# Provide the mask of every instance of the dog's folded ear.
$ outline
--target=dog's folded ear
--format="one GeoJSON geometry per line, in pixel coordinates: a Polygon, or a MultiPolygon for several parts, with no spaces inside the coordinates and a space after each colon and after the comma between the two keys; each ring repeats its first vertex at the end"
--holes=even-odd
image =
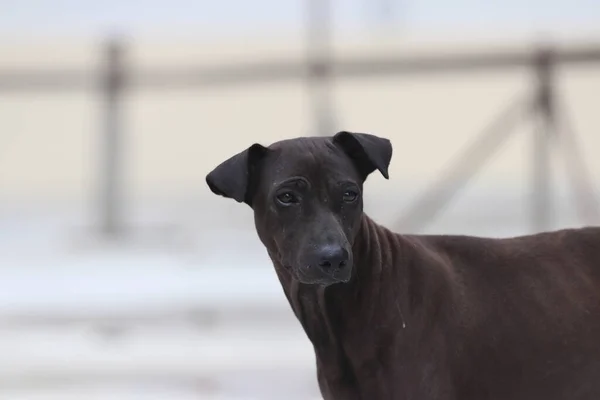
{"type": "Polygon", "coordinates": [[[206,176],[206,182],[213,193],[227,198],[231,198],[239,202],[244,202],[251,206],[251,202],[253,195],[252,191],[255,184],[256,173],[260,162],[269,150],[265,147],[259,144],[255,143],[247,149],[237,154],[223,162],[219,165],[206,176]]]}
{"type": "Polygon", "coordinates": [[[390,140],[373,135],[364,133],[354,133],[345,131],[341,131],[333,136],[333,142],[341,147],[353,161],[364,179],[376,169],[387,179],[389,179],[388,169],[392,155],[392,146],[390,140]]]}

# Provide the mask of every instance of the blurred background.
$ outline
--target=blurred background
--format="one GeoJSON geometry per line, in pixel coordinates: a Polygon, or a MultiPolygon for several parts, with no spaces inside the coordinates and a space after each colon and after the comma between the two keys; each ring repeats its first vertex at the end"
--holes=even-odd
{"type": "Polygon", "coordinates": [[[251,209],[211,194],[203,177],[221,161],[251,145],[304,135],[330,135],[340,130],[367,132],[392,139],[394,150],[389,182],[375,174],[366,183],[366,212],[397,232],[456,233],[501,237],[599,223],[597,189],[600,182],[600,113],[600,3],[594,0],[544,0],[488,2],[469,0],[274,0],[172,1],[3,0],[0,9],[0,399],[172,399],[319,399],[312,349],[288,305],[265,252],[254,233],[251,209]]]}

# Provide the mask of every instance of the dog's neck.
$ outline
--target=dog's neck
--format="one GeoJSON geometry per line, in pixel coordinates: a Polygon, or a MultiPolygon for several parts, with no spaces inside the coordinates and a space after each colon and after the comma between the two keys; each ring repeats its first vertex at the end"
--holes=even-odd
{"type": "Polygon", "coordinates": [[[368,349],[384,348],[390,340],[400,340],[408,357],[424,334],[431,331],[432,315],[443,315],[442,306],[452,301],[451,266],[418,237],[393,233],[363,214],[360,228],[353,245],[353,275],[348,283],[335,284],[327,287],[302,284],[292,278],[289,272],[274,260],[277,273],[289,302],[314,347],[318,365],[327,365],[329,370],[320,372],[327,381],[343,379],[348,382],[354,382],[354,369],[373,360],[378,355],[361,353],[361,348],[368,349]],[[364,340],[376,341],[369,345],[364,340]]]}
{"type": "Polygon", "coordinates": [[[296,315],[314,346],[318,357],[339,356],[344,353],[340,342],[342,333],[374,328],[364,326],[365,320],[381,329],[387,326],[400,326],[410,330],[413,307],[415,303],[415,288],[410,286],[415,282],[419,285],[419,272],[416,268],[418,253],[410,238],[396,234],[379,225],[364,214],[353,247],[353,272],[351,280],[347,283],[335,284],[327,287],[301,284],[274,260],[276,270],[286,295],[296,315]],[[393,281],[394,285],[384,285],[383,281],[393,281]]]}

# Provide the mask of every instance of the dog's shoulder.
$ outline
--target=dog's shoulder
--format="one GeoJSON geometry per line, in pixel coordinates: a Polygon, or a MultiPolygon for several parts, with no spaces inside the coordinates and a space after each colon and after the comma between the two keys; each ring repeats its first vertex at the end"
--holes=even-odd
{"type": "Polygon", "coordinates": [[[554,306],[553,299],[563,299],[568,306],[564,306],[565,310],[575,307],[579,310],[583,310],[590,304],[597,301],[600,288],[600,227],[586,227],[585,228],[565,229],[507,238],[490,238],[471,236],[434,235],[428,236],[419,236],[419,241],[425,243],[430,252],[436,252],[436,259],[443,260],[443,270],[451,272],[446,275],[457,293],[461,294],[466,303],[482,304],[491,301],[489,296],[502,298],[517,308],[527,305],[533,309],[537,307],[551,311],[554,306]],[[537,297],[529,296],[534,289],[537,297]]]}
{"type": "Polygon", "coordinates": [[[457,261],[462,260],[484,260],[498,256],[505,252],[505,245],[502,239],[465,235],[437,235],[432,234],[428,235],[409,235],[408,237],[414,242],[419,243],[421,248],[427,249],[430,252],[436,252],[444,255],[451,260],[457,261]]]}

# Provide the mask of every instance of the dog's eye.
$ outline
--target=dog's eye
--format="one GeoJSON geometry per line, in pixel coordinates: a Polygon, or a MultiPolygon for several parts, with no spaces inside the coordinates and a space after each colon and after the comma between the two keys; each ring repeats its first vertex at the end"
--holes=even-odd
{"type": "Polygon", "coordinates": [[[285,192],[278,194],[276,197],[278,201],[279,202],[284,205],[288,205],[290,204],[297,203],[298,202],[297,198],[293,193],[289,192],[285,192]]]}
{"type": "Polygon", "coordinates": [[[352,190],[348,190],[344,192],[343,197],[344,202],[353,202],[357,199],[358,195],[358,193],[352,190]]]}

